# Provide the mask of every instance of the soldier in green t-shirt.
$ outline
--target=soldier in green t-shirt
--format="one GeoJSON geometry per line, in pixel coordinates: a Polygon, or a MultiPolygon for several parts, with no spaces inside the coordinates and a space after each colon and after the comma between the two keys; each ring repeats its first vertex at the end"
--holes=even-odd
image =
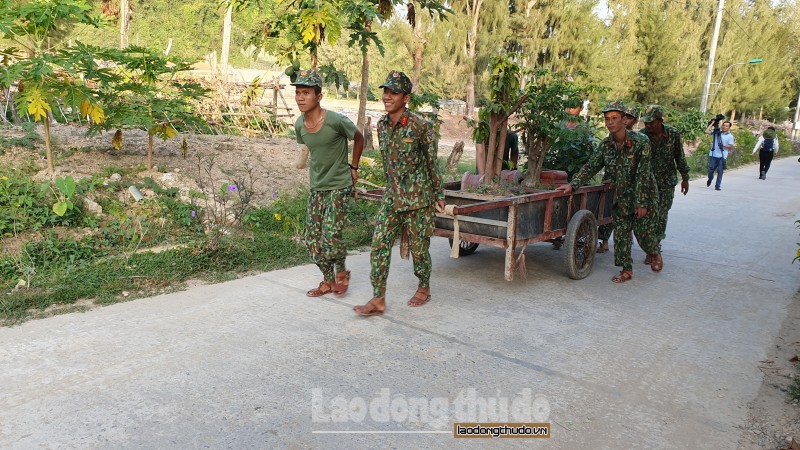
{"type": "Polygon", "coordinates": [[[294,124],[297,142],[306,146],[310,154],[310,194],[307,207],[306,227],[303,238],[314,262],[323,273],[323,280],[317,287],[306,292],[309,297],[317,297],[332,292],[340,296],[348,290],[350,275],[345,266],[347,250],[342,237],[342,231],[346,220],[348,199],[352,196],[353,187],[358,178],[357,171],[364,144],[363,135],[347,117],[320,107],[322,81],[317,72],[309,69],[301,71],[294,83],[296,103],[302,114],[294,124]],[[354,141],[352,164],[347,163],[349,139],[354,141]]]}

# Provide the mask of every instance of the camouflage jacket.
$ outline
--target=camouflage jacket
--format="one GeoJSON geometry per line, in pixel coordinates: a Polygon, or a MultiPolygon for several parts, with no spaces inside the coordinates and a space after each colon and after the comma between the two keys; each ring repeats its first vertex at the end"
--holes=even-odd
{"type": "Polygon", "coordinates": [[[399,121],[393,127],[388,114],[378,121],[377,128],[385,175],[387,182],[384,196],[386,201],[391,203],[394,211],[408,211],[426,207],[439,200],[444,200],[443,182],[436,163],[437,155],[437,148],[432,124],[421,116],[406,110],[399,121]]]}
{"type": "Polygon", "coordinates": [[[656,142],[656,139],[644,130],[645,135],[649,138],[651,149],[651,159],[652,171],[658,186],[669,187],[674,187],[678,181],[676,173],[676,168],[681,174],[682,179],[689,180],[689,167],[685,158],[682,141],[680,135],[676,129],[667,125],[663,125],[664,131],[661,139],[656,142]]]}
{"type": "Polygon", "coordinates": [[[614,197],[614,203],[621,215],[627,215],[634,214],[637,207],[652,208],[657,197],[657,189],[652,172],[650,157],[650,145],[648,140],[643,134],[631,131],[627,131],[626,141],[621,149],[617,150],[613,136],[608,136],[599,143],[597,151],[573,178],[570,184],[575,188],[582,186],[601,169],[605,168],[605,179],[610,181],[615,190],[614,197]]]}

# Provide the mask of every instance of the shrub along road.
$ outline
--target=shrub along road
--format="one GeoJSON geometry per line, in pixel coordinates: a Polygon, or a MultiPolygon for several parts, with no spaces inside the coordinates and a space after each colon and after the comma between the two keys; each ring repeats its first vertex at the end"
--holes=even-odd
{"type": "Polygon", "coordinates": [[[800,166],[795,158],[775,161],[766,181],[759,180],[753,166],[726,173],[721,192],[706,187],[704,179],[692,181],[688,197],[677,194],[664,247],[665,271],[656,275],[641,263],[645,255],[635,246],[634,280],[621,286],[608,281],[616,271],[611,254],[598,255],[591,276],[578,282],[565,277],[562,251],[543,243],[527,249],[527,279],[503,282],[503,251],[482,247],[471,257],[449,259],[446,239],[433,239],[433,301],[419,309],[404,305],[415,286],[410,263],[395,256],[389,281],[388,310],[383,317],[359,318],[350,309],[370,298],[367,252],[347,259],[354,278],[345,297],[307,298],[304,292],[319,282],[316,267],[304,266],[28,323],[0,330],[0,446],[7,448],[57,447],[80,448],[256,447],[435,448],[454,446],[453,421],[542,421],[552,423],[551,441],[508,440],[507,445],[571,448],[734,448],[747,427],[748,405],[757,394],[763,378],[758,366],[769,351],[800,283],[799,266],[791,264],[799,234],[793,222],[800,218],[800,166]],[[324,433],[320,431],[365,431],[370,433],[324,433]]]}

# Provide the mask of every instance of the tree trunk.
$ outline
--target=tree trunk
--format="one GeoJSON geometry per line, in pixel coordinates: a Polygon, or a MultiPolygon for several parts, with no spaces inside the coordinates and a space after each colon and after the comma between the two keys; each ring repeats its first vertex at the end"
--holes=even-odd
{"type": "Polygon", "coordinates": [[[48,117],[43,118],[44,133],[45,137],[46,153],[47,168],[49,176],[52,179],[54,175],[54,170],[53,155],[51,143],[50,125],[50,121],[48,117]]]}
{"type": "Polygon", "coordinates": [[[152,171],[153,167],[153,135],[152,131],[148,131],[148,164],[147,162],[148,171],[152,171]]]}
{"type": "Polygon", "coordinates": [[[362,130],[364,138],[364,143],[363,152],[370,152],[374,149],[373,142],[373,135],[372,130],[371,117],[366,117],[366,122],[362,130]]]}
{"type": "MultiPolygon", "coordinates": [[[[369,78],[369,67],[368,48],[362,48],[362,61],[361,82],[359,96],[359,106],[357,120],[357,129],[363,129],[364,127],[369,78]]],[[[371,21],[367,20],[365,23],[365,30],[370,33],[371,30],[371,21]]]]}
{"type": "Polygon", "coordinates": [[[129,11],[128,0],[121,0],[120,3],[119,20],[120,18],[120,48],[123,49],[127,47],[128,43],[128,20],[130,16],[129,11]]]}
{"type": "MultiPolygon", "coordinates": [[[[412,83],[413,83],[413,91],[418,92],[421,78],[422,62],[423,58],[424,46],[426,42],[424,35],[424,33],[421,14],[416,17],[414,29],[414,40],[415,44],[414,53],[414,67],[412,83]]],[[[418,2],[414,2],[416,11],[423,11],[418,2]]]]}
{"type": "Polygon", "coordinates": [[[548,149],[548,141],[547,137],[534,137],[529,130],[528,135],[529,137],[527,145],[528,157],[526,177],[523,184],[527,187],[535,187],[539,182],[542,168],[544,160],[544,156],[548,149]]]}
{"type": "Polygon", "coordinates": [[[473,0],[474,2],[471,6],[472,25],[467,37],[467,57],[469,68],[468,80],[466,90],[466,102],[465,114],[470,117],[474,116],[475,91],[475,60],[477,45],[477,40],[479,17],[482,0],[473,0]]]}
{"type": "Polygon", "coordinates": [[[228,78],[228,65],[230,46],[230,39],[232,19],[232,12],[233,6],[229,0],[227,0],[227,9],[223,24],[223,37],[221,55],[220,63],[221,67],[221,77],[224,83],[228,78]]]}
{"type": "Polygon", "coordinates": [[[468,78],[466,89],[465,108],[465,115],[468,117],[474,117],[474,113],[475,93],[474,94],[475,79],[474,68],[471,62],[470,67],[470,72],[468,78]]]}
{"type": "Polygon", "coordinates": [[[484,179],[483,184],[493,185],[495,179],[499,174],[502,167],[503,147],[505,142],[507,131],[506,122],[507,124],[507,117],[502,117],[493,113],[490,117],[490,122],[489,126],[490,132],[488,147],[486,150],[486,167],[485,172],[487,176],[484,179]]]}

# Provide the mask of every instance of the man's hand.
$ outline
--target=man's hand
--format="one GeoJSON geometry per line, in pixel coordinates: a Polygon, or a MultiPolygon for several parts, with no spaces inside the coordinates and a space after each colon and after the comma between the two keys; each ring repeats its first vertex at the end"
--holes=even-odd
{"type": "Polygon", "coordinates": [[[683,195],[686,195],[688,192],[689,188],[689,184],[688,180],[685,180],[685,179],[681,181],[681,191],[683,195]]]}
{"type": "Polygon", "coordinates": [[[555,190],[565,192],[563,193],[568,194],[572,193],[573,189],[572,185],[568,184],[564,184],[557,186],[555,190]]]}
{"type": "Polygon", "coordinates": [[[446,204],[444,200],[440,200],[436,202],[435,206],[436,212],[443,214],[445,210],[445,206],[446,204]]]}
{"type": "Polygon", "coordinates": [[[637,207],[635,211],[638,219],[641,219],[645,217],[647,213],[647,208],[641,207],[637,207]]]}
{"type": "Polygon", "coordinates": [[[357,170],[351,169],[350,171],[353,182],[354,187],[355,186],[359,178],[357,170]]]}

